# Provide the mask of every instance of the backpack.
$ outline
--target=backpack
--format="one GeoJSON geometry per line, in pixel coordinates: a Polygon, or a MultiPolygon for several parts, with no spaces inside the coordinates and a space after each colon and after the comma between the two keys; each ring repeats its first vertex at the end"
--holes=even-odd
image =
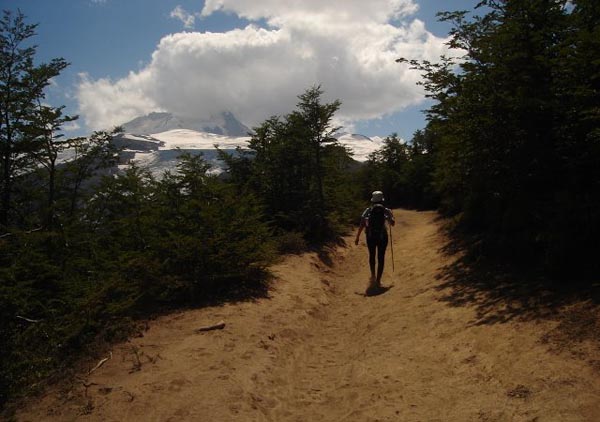
{"type": "Polygon", "coordinates": [[[368,220],[368,229],[371,234],[378,234],[385,230],[385,207],[380,204],[375,204],[371,209],[368,220]]]}

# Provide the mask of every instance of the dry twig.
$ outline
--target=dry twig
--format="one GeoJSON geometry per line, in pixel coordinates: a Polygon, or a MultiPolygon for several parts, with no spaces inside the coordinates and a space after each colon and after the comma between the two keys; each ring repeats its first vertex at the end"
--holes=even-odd
{"type": "Polygon", "coordinates": [[[41,319],[35,320],[37,319],[32,319],[18,315],[17,314],[16,318],[19,319],[26,321],[30,323],[38,323],[42,321],[41,319]]]}
{"type": "Polygon", "coordinates": [[[88,372],[88,376],[90,374],[99,368],[107,361],[111,359],[112,359],[112,352],[111,350],[109,357],[104,358],[99,361],[97,365],[88,372]]]}
{"type": "Polygon", "coordinates": [[[195,330],[196,334],[197,333],[214,330],[219,330],[224,328],[226,324],[225,323],[225,322],[221,320],[217,323],[212,325],[201,327],[195,330]]]}

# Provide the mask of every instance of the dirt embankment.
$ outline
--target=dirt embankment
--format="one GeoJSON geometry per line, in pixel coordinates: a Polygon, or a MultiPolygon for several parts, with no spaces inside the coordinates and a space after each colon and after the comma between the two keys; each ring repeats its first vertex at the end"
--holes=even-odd
{"type": "Polygon", "coordinates": [[[561,323],[550,315],[521,318],[511,302],[445,279],[443,269],[451,267],[456,258],[442,253],[446,240],[440,232],[435,213],[396,210],[397,224],[393,231],[394,273],[389,252],[383,284],[390,289],[378,296],[362,296],[368,280],[367,251],[363,244],[341,249],[324,258],[312,254],[290,257],[276,267],[277,281],[269,299],[173,314],[153,321],[145,335],[114,347],[111,358],[89,375],[83,374],[61,389],[56,388],[17,414],[18,421],[62,420],[119,421],[533,421],[600,421],[600,374],[595,346],[584,338],[574,346],[554,348],[551,338],[561,323]],[[222,329],[196,333],[197,328],[222,321],[227,325],[222,329]]]}

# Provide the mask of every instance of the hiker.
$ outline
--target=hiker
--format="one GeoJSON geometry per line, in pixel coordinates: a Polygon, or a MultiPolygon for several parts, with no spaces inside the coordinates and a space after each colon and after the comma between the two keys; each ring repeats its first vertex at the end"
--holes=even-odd
{"type": "Polygon", "coordinates": [[[384,198],[382,191],[373,191],[371,200],[372,206],[368,207],[362,214],[360,224],[354,244],[358,245],[360,235],[365,228],[368,249],[369,253],[369,261],[371,276],[367,293],[373,290],[381,287],[381,279],[384,267],[385,254],[388,242],[388,236],[386,226],[386,220],[391,226],[395,226],[395,220],[391,210],[383,206],[384,198]],[[375,271],[375,256],[377,252],[377,274],[375,271]]]}

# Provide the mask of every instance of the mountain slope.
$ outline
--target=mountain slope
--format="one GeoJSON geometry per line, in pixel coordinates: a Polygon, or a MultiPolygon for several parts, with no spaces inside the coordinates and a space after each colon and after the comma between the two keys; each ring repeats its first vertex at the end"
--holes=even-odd
{"type": "Polygon", "coordinates": [[[188,119],[165,112],[154,112],[147,115],[138,117],[122,125],[124,132],[140,135],[149,135],[155,133],[159,133],[176,129],[186,129],[223,135],[232,136],[247,136],[251,130],[234,117],[233,113],[225,112],[206,121],[194,119],[188,119]]]}
{"type": "MultiPolygon", "coordinates": [[[[219,161],[215,144],[221,149],[233,153],[238,147],[246,149],[250,136],[230,136],[198,131],[190,129],[173,129],[162,132],[153,132],[149,134],[125,133],[115,136],[113,143],[118,147],[125,150],[122,155],[124,163],[132,160],[140,165],[148,168],[157,176],[174,167],[181,152],[188,152],[193,154],[202,153],[205,159],[211,163],[216,173],[222,172],[223,163],[219,161]]],[[[368,155],[382,147],[382,139],[378,137],[370,138],[363,135],[341,133],[337,135],[338,141],[352,151],[354,160],[361,162],[367,161],[368,155]]],[[[135,119],[129,129],[137,129],[141,131],[159,130],[168,119],[167,115],[156,119],[151,118],[137,121],[135,119]]],[[[177,124],[184,124],[177,120],[177,124]]]]}

